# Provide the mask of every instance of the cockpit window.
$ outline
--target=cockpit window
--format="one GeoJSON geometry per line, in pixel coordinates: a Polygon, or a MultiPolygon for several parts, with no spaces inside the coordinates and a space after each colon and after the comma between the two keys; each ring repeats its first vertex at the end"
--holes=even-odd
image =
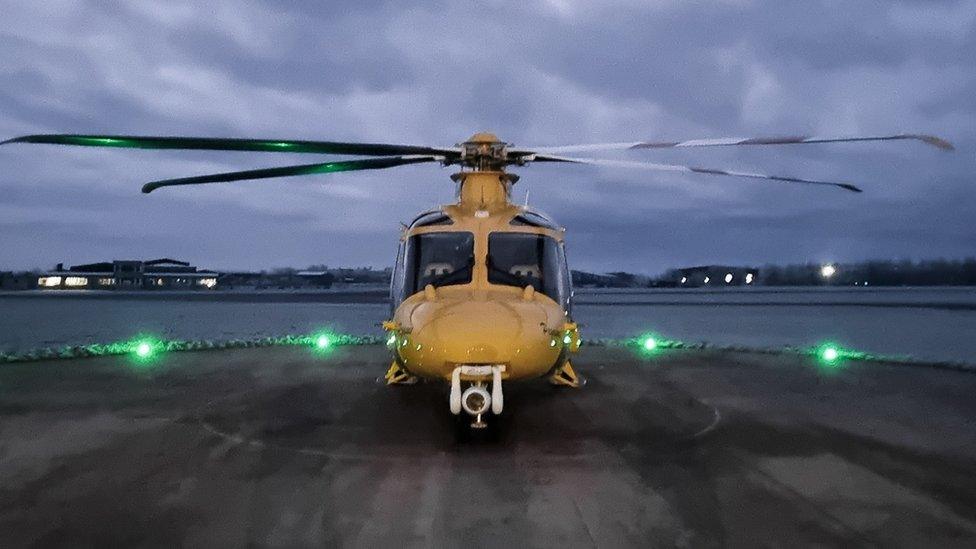
{"type": "Polygon", "coordinates": [[[401,296],[404,298],[422,290],[428,283],[436,287],[470,283],[472,279],[474,260],[474,235],[469,232],[438,232],[411,236],[407,241],[404,253],[404,278],[401,296]]]}
{"type": "Polygon", "coordinates": [[[487,264],[489,283],[523,287],[530,285],[559,303],[568,306],[569,298],[569,280],[561,245],[553,238],[543,235],[523,233],[509,233],[498,232],[489,234],[489,244],[487,264]]]}

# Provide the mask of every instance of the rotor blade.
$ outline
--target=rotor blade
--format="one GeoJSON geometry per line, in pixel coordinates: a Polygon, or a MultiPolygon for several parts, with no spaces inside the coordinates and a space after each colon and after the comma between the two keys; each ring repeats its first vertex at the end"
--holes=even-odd
{"type": "Polygon", "coordinates": [[[678,172],[696,173],[739,177],[818,185],[834,186],[853,192],[863,192],[859,188],[853,185],[844,183],[803,179],[792,177],[767,175],[747,172],[743,172],[677,165],[627,161],[595,159],[537,155],[530,161],[557,162],[563,162],[604,166],[678,172]]]}
{"type": "Polygon", "coordinates": [[[87,135],[48,134],[22,136],[0,142],[0,145],[18,143],[35,143],[103,147],[155,149],[210,150],[276,152],[311,153],[371,156],[404,155],[460,155],[460,151],[448,148],[443,149],[424,146],[387,144],[293,140],[248,139],[226,138],[128,136],[112,135],[87,135]]]}
{"type": "Polygon", "coordinates": [[[854,142],[871,141],[910,140],[920,141],[946,151],[954,150],[954,146],[949,142],[936,136],[920,134],[898,134],[885,136],[800,136],[744,138],[720,138],[679,141],[645,142],[629,142],[530,148],[514,150],[509,153],[517,156],[534,153],[558,154],[599,151],[670,148],[763,145],[807,144],[818,143],[854,142]]]}
{"type": "Polygon", "coordinates": [[[442,161],[443,157],[429,156],[405,156],[355,160],[290,166],[232,172],[156,181],[145,184],[142,188],[142,193],[149,193],[160,187],[228,182],[257,179],[340,172],[379,169],[424,162],[442,161]]]}

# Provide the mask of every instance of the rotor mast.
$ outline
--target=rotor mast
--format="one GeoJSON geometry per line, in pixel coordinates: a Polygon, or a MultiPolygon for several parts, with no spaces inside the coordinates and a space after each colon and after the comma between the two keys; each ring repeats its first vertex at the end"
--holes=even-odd
{"type": "Polygon", "coordinates": [[[483,132],[472,135],[466,142],[458,144],[461,150],[459,162],[463,170],[451,176],[459,184],[458,193],[459,207],[463,210],[480,211],[493,211],[505,208],[511,205],[510,198],[511,187],[518,180],[518,176],[505,172],[505,167],[510,161],[508,157],[508,144],[501,141],[492,133],[483,132]],[[472,171],[464,171],[467,167],[472,171]]]}

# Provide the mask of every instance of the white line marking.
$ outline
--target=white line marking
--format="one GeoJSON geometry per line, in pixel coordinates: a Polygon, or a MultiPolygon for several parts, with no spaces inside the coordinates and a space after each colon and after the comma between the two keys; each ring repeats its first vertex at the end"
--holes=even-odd
{"type": "Polygon", "coordinates": [[[722,417],[720,412],[717,407],[713,406],[705,400],[695,399],[701,403],[712,408],[713,414],[713,419],[711,423],[703,429],[690,436],[690,438],[695,439],[705,435],[716,428],[720,422],[722,417]]]}

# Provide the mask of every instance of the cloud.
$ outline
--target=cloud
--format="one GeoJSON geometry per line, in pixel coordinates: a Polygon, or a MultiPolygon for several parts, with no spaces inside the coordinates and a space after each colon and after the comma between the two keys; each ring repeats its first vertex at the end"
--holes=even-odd
{"type": "MultiPolygon", "coordinates": [[[[866,3],[728,1],[724,2],[544,1],[523,3],[391,2],[100,2],[80,0],[23,3],[0,1],[5,23],[0,30],[0,136],[53,132],[276,137],[451,144],[484,129],[521,145],[779,134],[920,131],[943,134],[960,147],[951,155],[910,143],[641,152],[609,156],[847,180],[867,189],[861,197],[829,190],[720,178],[561,166],[528,166],[515,192],[567,224],[572,259],[578,267],[654,271],[691,262],[756,262],[835,258],[959,256],[972,253],[973,174],[976,168],[976,12],[971,1],[866,3]]],[[[175,189],[140,196],[139,184],[154,179],[316,161],[308,155],[135,151],[12,146],[0,148],[0,266],[8,268],[165,252],[209,265],[248,268],[311,263],[388,265],[399,222],[454,195],[448,171],[419,165],[394,170],[175,189]]]]}

